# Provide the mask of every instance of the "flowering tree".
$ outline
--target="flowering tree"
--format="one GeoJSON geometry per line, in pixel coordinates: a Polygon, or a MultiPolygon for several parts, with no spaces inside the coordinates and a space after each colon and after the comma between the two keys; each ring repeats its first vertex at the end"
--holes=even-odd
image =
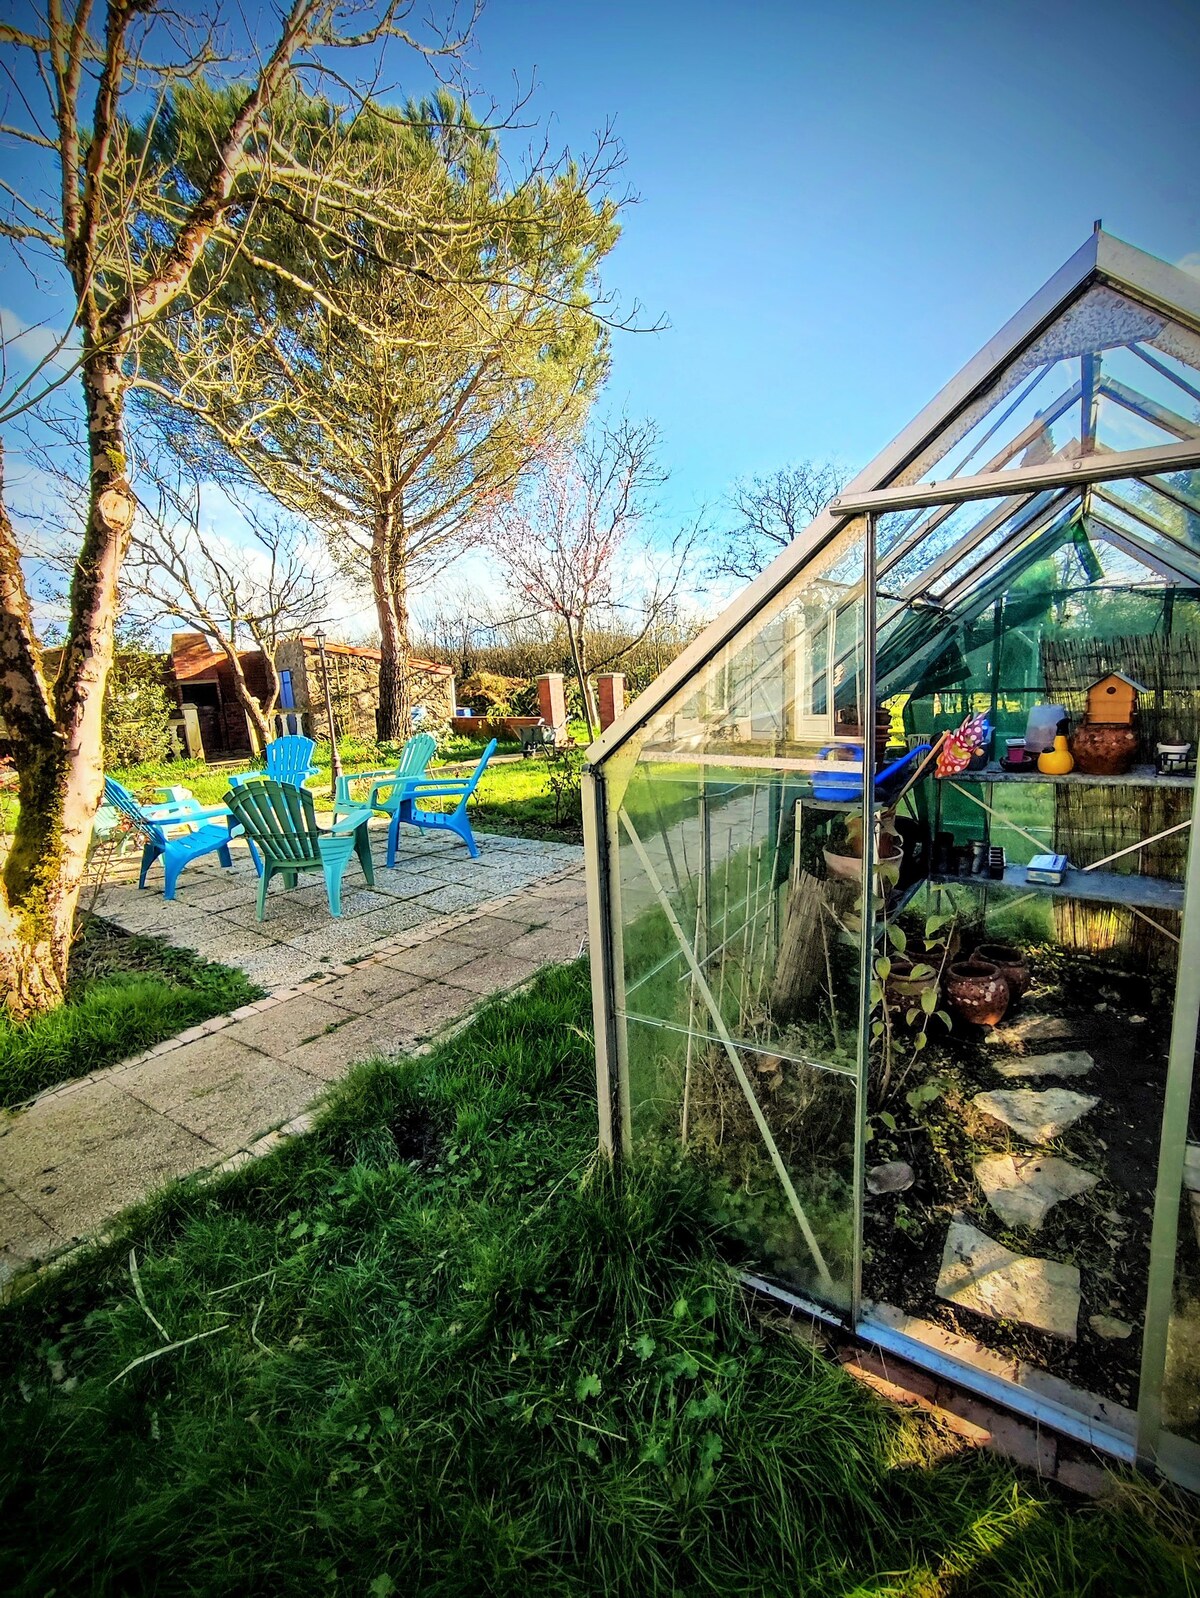
{"type": "Polygon", "coordinates": [[[654,493],[667,479],[657,460],[659,436],[655,423],[625,419],[600,427],[572,446],[557,448],[543,456],[523,490],[511,501],[495,508],[485,536],[519,598],[536,613],[552,617],[565,631],[590,738],[599,727],[590,687],[590,674],[616,662],[593,655],[593,635],[597,624],[634,614],[638,620],[624,647],[634,647],[674,608],[689,570],[700,528],[680,533],[664,547],[646,536],[646,525],[655,508],[654,493]]]}

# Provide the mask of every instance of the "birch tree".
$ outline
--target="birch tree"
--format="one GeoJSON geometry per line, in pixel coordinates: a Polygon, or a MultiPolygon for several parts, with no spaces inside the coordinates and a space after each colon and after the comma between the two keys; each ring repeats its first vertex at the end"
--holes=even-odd
{"type": "Polygon", "coordinates": [[[125,407],[141,338],[183,291],[214,238],[232,240],[259,203],[315,176],[298,172],[271,138],[271,109],[299,77],[321,76],[341,46],[357,51],[394,36],[422,51],[453,51],[456,41],[406,33],[404,0],[289,0],[272,38],[256,40],[254,75],[225,94],[189,183],[155,162],[155,128],[180,87],[218,65],[215,34],[195,40],[181,14],[154,0],[50,1],[0,23],[0,47],[24,58],[0,137],[24,147],[27,165],[43,162],[43,187],[27,192],[5,177],[0,235],[37,272],[63,281],[77,353],[50,377],[44,368],[9,385],[0,400],[0,425],[37,402],[39,388],[69,381],[76,386],[86,440],[88,494],[70,588],[65,644],[53,679],[45,672],[0,460],[0,735],[17,768],[20,812],[0,882],[0,985],[9,1014],[20,1018],[61,1002],[75,910],[102,784],[101,724],[104,690],[112,659],[118,580],[137,514],[125,407]]]}

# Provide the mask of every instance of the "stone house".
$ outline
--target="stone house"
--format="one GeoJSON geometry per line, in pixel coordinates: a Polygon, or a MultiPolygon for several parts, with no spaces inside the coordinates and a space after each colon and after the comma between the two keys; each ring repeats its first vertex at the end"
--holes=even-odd
{"type": "MultiPolygon", "coordinates": [[[[228,758],[252,752],[251,730],[235,693],[233,670],[226,657],[199,632],[176,633],[171,638],[169,686],[179,704],[188,749],[197,753],[197,746],[210,758],[228,758]]],[[[338,735],[371,741],[375,738],[380,651],[367,647],[325,642],[325,656],[338,735]]],[[[277,654],[282,687],[274,718],[276,735],[299,731],[319,740],[329,737],[318,646],[313,637],[297,637],[283,642],[277,654]]],[[[441,721],[453,716],[455,687],[452,668],[414,657],[411,662],[413,703],[424,707],[431,719],[441,721]]],[[[268,676],[263,653],[256,649],[238,652],[250,690],[259,697],[267,693],[268,676]]]]}

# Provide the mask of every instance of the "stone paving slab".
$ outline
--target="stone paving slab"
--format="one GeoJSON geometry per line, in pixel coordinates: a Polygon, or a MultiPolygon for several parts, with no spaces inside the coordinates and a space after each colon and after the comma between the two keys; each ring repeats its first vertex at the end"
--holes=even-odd
{"type": "MultiPolygon", "coordinates": [[[[122,1064],[50,1090],[20,1110],[0,1113],[0,1294],[31,1267],[102,1231],[125,1209],[171,1178],[236,1168],[306,1129],[325,1084],[339,1081],[358,1060],[412,1050],[466,1017],[487,995],[522,984],[544,963],[576,957],[580,944],[574,928],[548,929],[547,921],[579,916],[584,894],[582,869],[575,863],[543,883],[531,882],[507,898],[419,924],[352,963],[332,958],[324,973],[308,981],[293,944],[270,943],[276,958],[285,962],[276,992],[227,1016],[212,1018],[122,1064]]],[[[256,933],[215,916],[217,938],[253,943],[256,933]]]]}
{"type": "Polygon", "coordinates": [[[1036,1230],[1055,1203],[1087,1193],[1098,1184],[1099,1177],[1060,1158],[1049,1156],[998,1154],[983,1157],[975,1164],[974,1174],[990,1206],[1008,1228],[1025,1227],[1036,1230]]]}
{"type": "MultiPolygon", "coordinates": [[[[433,924],[449,914],[485,909],[490,901],[537,887],[545,878],[582,863],[582,849],[569,845],[478,832],[480,856],[472,861],[460,840],[404,827],[396,868],[385,867],[386,820],[377,817],[370,828],[376,883],[368,887],[356,860],[350,863],[343,886],[343,914],[337,921],[329,915],[323,884],[316,873],[304,873],[291,891],[278,878],[271,883],[263,922],[256,914],[257,880],[246,848],[234,843],[232,868],[222,868],[214,855],[191,866],[181,876],[174,902],[163,899],[161,873],[153,870],[146,891],[136,888],[136,860],[130,855],[119,861],[97,897],[97,913],[128,930],[158,937],[239,969],[268,989],[313,976],[348,959],[361,959],[400,934],[433,924]]],[[[544,923],[569,900],[551,899],[541,919],[544,923]]]]}
{"type": "Polygon", "coordinates": [[[955,1222],[949,1227],[936,1289],[937,1295],[955,1306],[992,1319],[1014,1320],[1069,1341],[1076,1340],[1080,1300],[1079,1269],[1063,1263],[1016,1254],[967,1223],[955,1222]]]}
{"type": "Polygon", "coordinates": [[[1045,1090],[1015,1089],[977,1093],[971,1101],[975,1107],[1006,1125],[1027,1141],[1040,1144],[1049,1142],[1059,1137],[1080,1118],[1091,1111],[1100,1102],[1097,1097],[1081,1094],[1062,1088],[1050,1088],[1045,1090]]]}

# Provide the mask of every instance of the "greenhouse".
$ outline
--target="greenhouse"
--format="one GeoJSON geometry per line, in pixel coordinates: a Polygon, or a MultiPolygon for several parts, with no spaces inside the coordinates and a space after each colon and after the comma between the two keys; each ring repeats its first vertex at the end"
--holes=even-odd
{"type": "Polygon", "coordinates": [[[754,1286],[1066,1434],[1200,1488],[1200,1074],[1194,1072],[1200,1004],[1200,857],[1191,823],[1200,715],[1200,280],[1097,231],[912,423],[591,747],[584,785],[601,1139],[617,1159],[694,1161],[736,1256],[754,1286]]]}

